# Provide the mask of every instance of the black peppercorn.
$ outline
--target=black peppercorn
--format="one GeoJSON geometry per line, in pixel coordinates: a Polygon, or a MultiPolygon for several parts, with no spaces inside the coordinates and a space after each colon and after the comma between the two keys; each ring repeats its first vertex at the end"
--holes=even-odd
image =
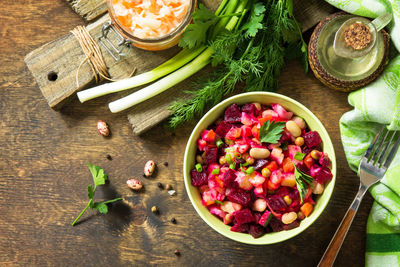
{"type": "Polygon", "coordinates": [[[164,162],[164,164],[163,162],[164,166],[168,167],[166,166],[168,166],[168,162],[164,162]]]}
{"type": "Polygon", "coordinates": [[[108,160],[112,160],[112,159],[111,155],[107,154],[106,157],[108,160]]]}
{"type": "Polygon", "coordinates": [[[175,218],[173,218],[175,217],[171,218],[171,223],[176,224],[177,222],[175,218]]]}
{"type": "Polygon", "coordinates": [[[181,255],[179,250],[177,248],[174,252],[174,253],[176,256],[180,256],[181,255]]]}
{"type": "Polygon", "coordinates": [[[163,184],[159,182],[158,181],[157,186],[161,189],[163,189],[163,184]]]}

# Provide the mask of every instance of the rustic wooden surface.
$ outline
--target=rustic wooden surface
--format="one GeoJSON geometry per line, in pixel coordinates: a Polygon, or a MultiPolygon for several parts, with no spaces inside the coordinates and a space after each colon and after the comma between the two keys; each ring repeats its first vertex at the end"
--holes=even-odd
{"type": "MultiPolygon", "coordinates": [[[[35,78],[42,93],[51,107],[59,109],[67,102],[75,98],[75,92],[93,85],[94,75],[87,61],[82,65],[78,75],[79,87],[76,82],[78,68],[86,57],[75,37],[69,33],[30,52],[25,59],[27,65],[35,78]]],[[[167,91],[153,98],[130,109],[126,113],[134,134],[140,134],[153,127],[169,116],[168,107],[179,97],[188,97],[183,91],[188,89],[187,85],[193,81],[182,83],[167,91]]],[[[138,74],[150,70],[178,52],[177,47],[161,52],[152,52],[134,48],[118,63],[100,46],[111,76],[115,79],[127,77],[135,66],[138,74]]],[[[294,2],[296,15],[302,24],[304,30],[308,29],[332,11],[333,7],[324,2],[316,0],[298,0],[294,2]]],[[[88,0],[73,1],[67,0],[78,14],[85,17],[80,11],[85,10],[86,15],[92,8],[92,13],[99,13],[100,2],[88,0]]],[[[100,36],[102,24],[110,18],[107,14],[87,26],[89,33],[96,39],[100,36]]],[[[201,2],[211,9],[216,9],[220,0],[202,0],[201,2]]],[[[119,94],[114,94],[113,99],[132,92],[137,89],[133,89],[119,94]]],[[[114,36],[110,34],[111,40],[114,36]]],[[[104,6],[102,11],[106,11],[104,6]]],[[[93,101],[103,101],[102,99],[93,101]]]]}
{"type": "MultiPolygon", "coordinates": [[[[105,266],[138,265],[257,266],[316,266],[358,188],[359,179],[348,168],[340,141],[338,123],[340,116],[350,108],[347,103],[347,94],[327,89],[309,73],[304,74],[299,64],[290,61],[282,74],[279,92],[292,97],[309,107],[322,121],[332,138],[337,155],[338,169],[337,183],[331,200],[319,219],[306,231],[290,240],[278,244],[266,246],[254,246],[237,243],[218,234],[202,221],[191,205],[185,192],[182,175],[182,163],[184,147],[194,124],[188,125],[173,134],[158,126],[140,137],[134,136],[124,114],[110,114],[106,106],[108,98],[83,105],[74,100],[58,112],[49,108],[23,60],[28,52],[57,37],[67,34],[69,30],[82,21],[63,0],[45,0],[27,1],[3,0],[0,6],[1,34],[0,51],[0,237],[0,266],[14,265],[37,266],[105,266]],[[110,184],[96,191],[97,199],[109,198],[122,194],[128,202],[114,205],[108,215],[100,215],[90,211],[85,214],[81,224],[71,228],[71,223],[87,202],[86,186],[92,182],[88,169],[85,165],[86,160],[102,166],[109,175],[110,184]],[[143,165],[147,159],[154,159],[159,165],[158,173],[154,178],[146,179],[141,176],[143,165]],[[96,123],[99,118],[109,122],[113,137],[105,139],[96,133],[96,123]],[[126,188],[125,181],[132,176],[141,179],[146,189],[140,193],[133,193],[126,188]],[[177,190],[177,195],[171,198],[165,190],[158,190],[156,182],[169,183],[177,190]],[[159,216],[152,214],[150,208],[156,204],[161,212],[159,216]],[[180,258],[174,255],[175,248],[181,251],[180,258]],[[169,222],[172,216],[178,220],[176,225],[169,222]],[[106,159],[106,153],[113,157],[112,162],[106,159]],[[168,161],[168,168],[161,163],[168,161]]],[[[336,261],[336,266],[363,266],[364,256],[366,220],[371,206],[371,198],[368,194],[363,202],[336,261]]]]}

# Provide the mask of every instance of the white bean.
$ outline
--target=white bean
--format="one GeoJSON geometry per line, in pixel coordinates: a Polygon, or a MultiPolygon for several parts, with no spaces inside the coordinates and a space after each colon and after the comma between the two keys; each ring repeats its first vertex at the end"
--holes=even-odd
{"type": "Polygon", "coordinates": [[[313,194],[322,194],[324,190],[324,185],[319,183],[318,183],[314,186],[313,190],[313,194]]]}
{"type": "Polygon", "coordinates": [[[289,133],[294,137],[296,138],[297,137],[301,135],[301,131],[300,127],[292,120],[290,120],[286,122],[286,128],[289,133]]]}
{"type": "Polygon", "coordinates": [[[296,116],[291,119],[302,129],[305,129],[306,125],[304,120],[300,117],[296,116]]]}
{"type": "Polygon", "coordinates": [[[286,213],[282,215],[282,222],[285,224],[290,224],[296,220],[297,219],[297,215],[296,212],[288,212],[290,213],[286,213]]]}
{"type": "Polygon", "coordinates": [[[150,160],[148,161],[147,161],[144,167],[144,172],[145,176],[149,177],[150,176],[152,175],[155,169],[155,165],[156,166],[154,161],[150,160]]]}
{"type": "Polygon", "coordinates": [[[269,157],[270,155],[270,151],[268,149],[264,148],[252,148],[249,153],[251,157],[252,157],[256,159],[264,159],[269,157]]]}

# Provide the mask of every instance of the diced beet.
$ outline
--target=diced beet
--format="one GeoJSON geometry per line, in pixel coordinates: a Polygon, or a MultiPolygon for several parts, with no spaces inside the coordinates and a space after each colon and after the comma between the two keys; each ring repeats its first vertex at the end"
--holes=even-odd
{"type": "Polygon", "coordinates": [[[304,137],[303,135],[304,141],[307,147],[312,148],[314,148],[318,146],[322,141],[318,132],[314,131],[310,131],[306,133],[305,132],[304,137]]]}
{"type": "Polygon", "coordinates": [[[258,159],[260,160],[255,160],[254,164],[252,166],[254,170],[255,171],[259,172],[268,164],[268,160],[262,159],[258,159]]]}
{"type": "Polygon", "coordinates": [[[228,107],[225,111],[224,116],[224,120],[230,123],[240,123],[241,121],[241,113],[239,108],[237,104],[232,104],[232,105],[228,107]]]}
{"type": "Polygon", "coordinates": [[[192,170],[191,171],[191,181],[193,186],[198,187],[202,186],[203,185],[208,184],[208,182],[207,175],[205,171],[201,172],[197,172],[197,171],[198,170],[194,169],[192,170]]]}
{"type": "Polygon", "coordinates": [[[283,224],[283,229],[286,230],[290,230],[296,228],[300,226],[300,222],[297,220],[296,220],[290,224],[287,225],[283,224]]]}
{"type": "Polygon", "coordinates": [[[257,224],[250,224],[249,231],[247,232],[255,238],[258,238],[264,235],[265,233],[264,227],[261,226],[257,224]]]}
{"type": "Polygon", "coordinates": [[[225,137],[226,133],[230,130],[232,126],[228,122],[224,121],[223,122],[222,120],[218,126],[215,131],[217,135],[221,137],[221,138],[225,137]]]}
{"type": "Polygon", "coordinates": [[[206,147],[205,150],[205,157],[204,155],[205,163],[207,164],[216,163],[217,161],[217,156],[218,152],[216,147],[206,147]]]}
{"type": "Polygon", "coordinates": [[[254,220],[255,222],[259,222],[260,218],[261,220],[262,215],[263,214],[259,212],[255,212],[253,211],[254,220]]]}
{"type": "Polygon", "coordinates": [[[310,175],[319,183],[323,184],[331,180],[333,176],[331,172],[331,170],[326,167],[322,167],[315,164],[311,167],[310,171],[310,175]]]}
{"type": "Polygon", "coordinates": [[[321,154],[322,154],[319,160],[319,164],[323,167],[325,167],[330,168],[332,164],[331,165],[331,161],[330,158],[329,158],[327,153],[322,152],[321,154]]]}
{"type": "Polygon", "coordinates": [[[267,202],[271,209],[276,212],[283,211],[287,208],[287,204],[286,203],[280,195],[272,195],[267,197],[267,202]]]}
{"type": "Polygon", "coordinates": [[[239,158],[235,157],[234,162],[235,160],[236,165],[244,164],[246,162],[243,158],[239,158]]]}
{"type": "Polygon", "coordinates": [[[273,214],[270,211],[266,210],[259,220],[258,221],[258,222],[261,226],[266,227],[269,223],[272,218],[273,218],[273,214]]]}
{"type": "Polygon", "coordinates": [[[291,134],[289,132],[285,131],[283,131],[280,139],[279,140],[280,143],[291,141],[291,134]]]}
{"type": "Polygon", "coordinates": [[[233,202],[246,206],[248,205],[251,199],[251,195],[245,191],[241,189],[231,189],[227,195],[228,201],[229,199],[232,203],[233,202]]]}
{"type": "Polygon", "coordinates": [[[232,226],[230,230],[234,232],[247,233],[249,229],[249,225],[248,224],[244,224],[240,225],[238,224],[236,224],[232,226]]]}
{"type": "Polygon", "coordinates": [[[271,228],[273,232],[278,232],[283,230],[283,226],[284,224],[279,220],[274,217],[270,220],[269,225],[271,228]]]}
{"type": "Polygon", "coordinates": [[[254,217],[252,213],[248,208],[240,210],[234,212],[233,214],[234,216],[234,220],[236,224],[244,224],[252,222],[254,222],[254,217]]]}
{"type": "Polygon", "coordinates": [[[308,167],[305,165],[303,161],[296,163],[296,167],[302,172],[308,175],[310,175],[310,171],[308,167]]]}
{"type": "Polygon", "coordinates": [[[236,174],[234,170],[230,169],[228,169],[224,174],[223,179],[224,185],[229,188],[237,188],[238,186],[237,182],[235,181],[236,177],[236,174]]]}
{"type": "Polygon", "coordinates": [[[246,104],[242,106],[241,110],[249,115],[258,116],[259,111],[253,103],[249,103],[251,104],[246,104]]]}

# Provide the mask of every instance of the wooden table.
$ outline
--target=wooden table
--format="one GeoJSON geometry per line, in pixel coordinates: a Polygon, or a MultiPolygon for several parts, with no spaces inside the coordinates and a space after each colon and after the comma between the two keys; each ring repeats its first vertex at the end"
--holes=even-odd
{"type": "MultiPolygon", "coordinates": [[[[217,265],[316,266],[358,188],[359,180],[347,165],[340,139],[338,122],[342,114],[351,108],[347,103],[347,94],[328,89],[315,79],[312,73],[304,74],[298,62],[290,62],[282,73],[279,92],[303,103],[320,118],[330,134],[337,154],[338,174],[335,190],[328,206],[318,220],[302,234],[288,241],[268,246],[254,246],[237,243],[218,234],[202,221],[191,205],[184,188],[182,172],[183,151],[193,125],[188,125],[173,134],[160,126],[141,136],[133,136],[125,114],[111,114],[106,105],[111,98],[105,97],[82,105],[75,99],[59,112],[50,110],[26,67],[23,58],[30,51],[44,43],[65,34],[75,26],[84,22],[61,0],[20,1],[3,0],[0,6],[1,35],[0,50],[0,219],[0,265],[27,265],[32,266],[55,265],[83,266],[92,265],[145,265],[149,264],[184,265],[217,265]],[[87,202],[87,185],[93,182],[85,161],[102,166],[109,175],[110,183],[96,193],[98,199],[123,195],[128,200],[112,206],[108,215],[100,215],[91,211],[86,213],[79,225],[72,227],[71,223],[87,202]],[[155,178],[146,179],[142,177],[143,165],[149,158],[155,160],[160,168],[155,178]],[[132,176],[141,179],[146,187],[143,192],[135,193],[126,188],[125,181],[132,176]],[[100,118],[109,122],[113,137],[105,139],[97,134],[96,123],[100,118]],[[177,195],[172,197],[157,187],[157,182],[172,185],[177,191],[177,195]],[[154,215],[150,210],[153,205],[159,206],[160,215],[154,215]],[[175,249],[180,249],[181,257],[174,255],[175,249]],[[176,217],[177,225],[170,222],[172,217],[176,217]],[[114,160],[106,160],[107,153],[111,155],[114,160]]],[[[371,196],[367,195],[356,217],[336,262],[336,266],[362,266],[364,262],[365,232],[367,218],[372,202],[371,196]]]]}

